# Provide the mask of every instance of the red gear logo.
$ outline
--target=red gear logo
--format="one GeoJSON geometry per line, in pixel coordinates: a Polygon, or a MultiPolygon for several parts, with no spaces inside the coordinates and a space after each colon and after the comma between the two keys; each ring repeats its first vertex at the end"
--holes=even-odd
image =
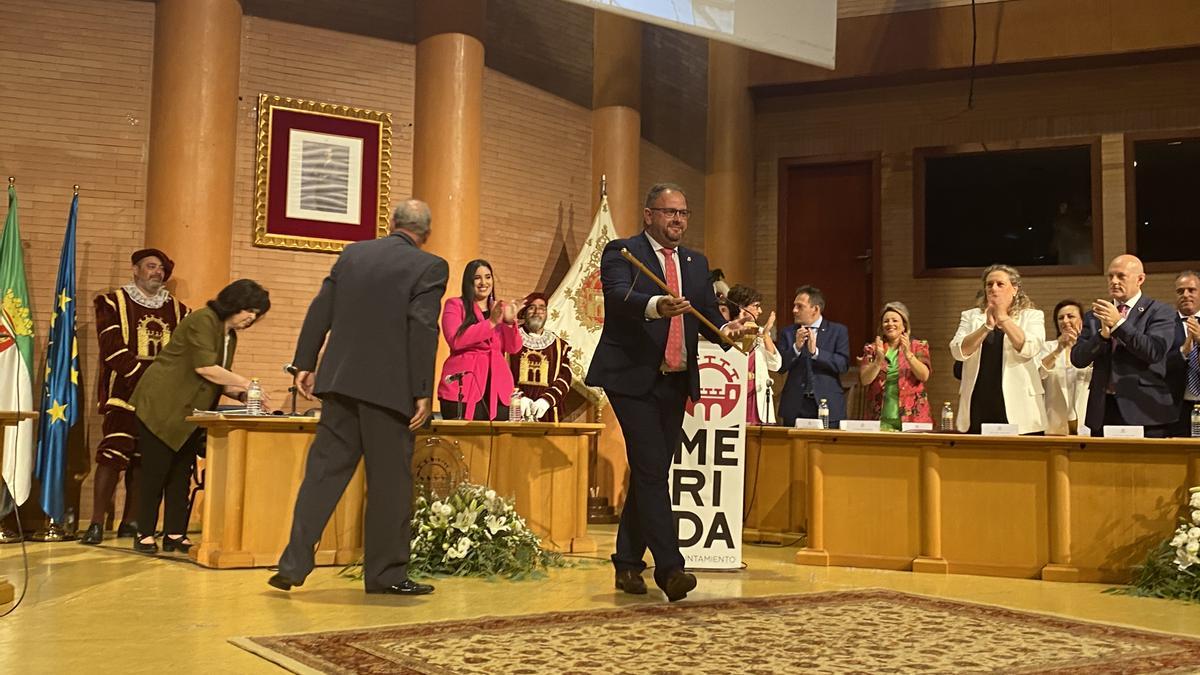
{"type": "Polygon", "coordinates": [[[695,409],[698,405],[703,409],[702,420],[709,421],[724,418],[733,412],[742,394],[742,386],[738,381],[738,376],[732,365],[726,359],[709,354],[699,361],[698,365],[701,384],[699,401],[687,400],[687,411],[688,415],[695,415],[695,409]],[[705,370],[711,371],[707,379],[711,382],[715,380],[716,386],[706,386],[705,370]]]}

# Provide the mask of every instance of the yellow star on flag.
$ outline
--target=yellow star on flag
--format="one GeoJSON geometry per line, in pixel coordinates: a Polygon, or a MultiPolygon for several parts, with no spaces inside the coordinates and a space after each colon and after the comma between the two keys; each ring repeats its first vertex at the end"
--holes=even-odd
{"type": "Polygon", "coordinates": [[[51,423],[59,421],[66,422],[66,415],[67,405],[61,404],[56,400],[47,412],[51,417],[51,423]]]}
{"type": "Polygon", "coordinates": [[[72,300],[66,293],[65,289],[59,294],[58,300],[59,308],[60,312],[65,312],[68,303],[72,300]]]}

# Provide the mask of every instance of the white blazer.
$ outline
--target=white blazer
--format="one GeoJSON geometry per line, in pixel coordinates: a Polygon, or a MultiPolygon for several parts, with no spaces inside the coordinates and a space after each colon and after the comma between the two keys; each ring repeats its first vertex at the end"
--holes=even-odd
{"type": "MultiPolygon", "coordinates": [[[[1040,432],[1046,430],[1046,417],[1043,386],[1036,357],[1041,353],[1045,339],[1044,313],[1040,310],[1026,309],[1016,315],[1015,320],[1026,336],[1025,343],[1020,351],[1014,349],[1008,337],[1004,336],[1003,349],[1002,387],[1008,423],[1016,424],[1020,434],[1040,432]]],[[[961,312],[958,329],[950,344],[951,353],[956,360],[964,362],[956,427],[961,432],[967,431],[970,425],[970,401],[978,375],[982,346],[969,356],[962,354],[962,343],[967,335],[979,329],[986,321],[985,313],[977,307],[961,312]]]]}
{"type": "Polygon", "coordinates": [[[774,393],[772,389],[773,381],[769,373],[778,372],[782,365],[782,356],[777,351],[773,354],[768,352],[764,345],[764,337],[760,336],[755,339],[752,352],[755,362],[755,389],[754,394],[760,421],[764,424],[776,424],[774,393]]]}
{"type": "Polygon", "coordinates": [[[1049,370],[1043,365],[1043,361],[1056,347],[1056,341],[1047,341],[1037,359],[1044,386],[1047,415],[1047,424],[1046,433],[1052,435],[1069,435],[1069,421],[1077,420],[1077,429],[1084,424],[1090,381],[1092,373],[1092,365],[1082,369],[1075,368],[1070,362],[1070,350],[1058,354],[1049,370]]]}

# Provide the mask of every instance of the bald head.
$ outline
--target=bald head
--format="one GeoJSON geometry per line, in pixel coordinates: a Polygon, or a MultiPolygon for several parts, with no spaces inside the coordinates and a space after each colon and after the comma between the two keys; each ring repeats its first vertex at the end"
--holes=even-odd
{"type": "Polygon", "coordinates": [[[431,212],[429,207],[425,202],[415,199],[409,199],[398,205],[393,213],[393,230],[403,231],[410,235],[417,244],[422,244],[427,240],[431,227],[431,212]]]}
{"type": "Polygon", "coordinates": [[[1113,259],[1107,271],[1107,277],[1110,296],[1119,303],[1126,302],[1138,294],[1145,281],[1145,275],[1143,263],[1135,256],[1128,254],[1122,254],[1113,259]]]}

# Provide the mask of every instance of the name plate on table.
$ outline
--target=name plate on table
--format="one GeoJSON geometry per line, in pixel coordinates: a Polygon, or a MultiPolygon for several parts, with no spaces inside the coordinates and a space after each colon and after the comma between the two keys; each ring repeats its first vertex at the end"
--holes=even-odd
{"type": "Polygon", "coordinates": [[[840,420],[839,427],[841,431],[861,432],[881,432],[881,423],[877,420],[840,420]]]}
{"type": "Polygon", "coordinates": [[[981,424],[981,435],[988,436],[1019,435],[1018,426],[1014,424],[986,423],[981,424]]]}
{"type": "Polygon", "coordinates": [[[813,418],[797,418],[795,421],[795,428],[800,429],[814,429],[819,430],[824,429],[820,420],[813,418]]]}
{"type": "Polygon", "coordinates": [[[930,422],[902,422],[902,432],[929,432],[933,431],[933,424],[930,422]]]}
{"type": "Polygon", "coordinates": [[[1108,438],[1144,438],[1144,427],[1132,425],[1103,425],[1103,437],[1108,438]]]}

